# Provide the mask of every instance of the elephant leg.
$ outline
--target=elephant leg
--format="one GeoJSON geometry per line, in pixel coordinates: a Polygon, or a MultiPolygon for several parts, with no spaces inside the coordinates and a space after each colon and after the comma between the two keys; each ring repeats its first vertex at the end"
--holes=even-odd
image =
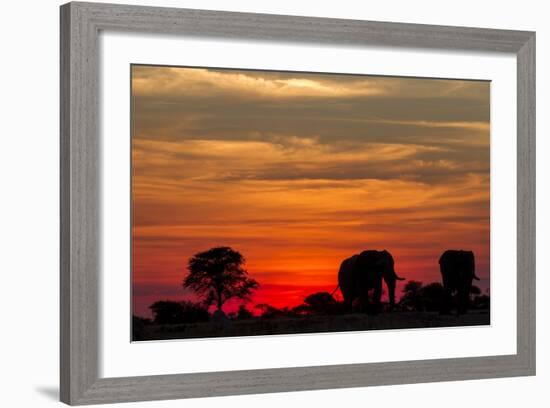
{"type": "Polygon", "coordinates": [[[353,313],[353,298],[351,297],[347,297],[349,298],[344,299],[344,306],[346,311],[350,313],[353,313]]]}
{"type": "Polygon", "coordinates": [[[452,293],[451,289],[447,286],[444,287],[444,292],[441,300],[440,313],[441,314],[449,314],[451,313],[452,293]]]}
{"type": "Polygon", "coordinates": [[[358,299],[358,305],[356,305],[356,309],[358,309],[359,313],[364,313],[366,308],[366,303],[369,301],[363,296],[359,296],[358,299]]]}
{"type": "Polygon", "coordinates": [[[467,311],[469,303],[469,292],[470,292],[469,288],[464,287],[459,290],[457,294],[457,315],[461,314],[465,314],[467,311]]]}
{"type": "Polygon", "coordinates": [[[395,281],[391,280],[386,282],[388,290],[388,296],[390,308],[391,310],[394,308],[395,304],[395,281]]]}
{"type": "Polygon", "coordinates": [[[456,312],[457,316],[465,313],[464,296],[464,292],[465,291],[461,290],[457,292],[457,308],[456,312]]]}
{"type": "Polygon", "coordinates": [[[369,311],[369,297],[368,290],[363,290],[360,296],[359,297],[359,304],[360,312],[363,313],[368,313],[369,311]]]}
{"type": "Polygon", "coordinates": [[[342,291],[343,301],[343,309],[345,312],[346,313],[352,313],[353,311],[352,304],[353,306],[353,299],[350,295],[349,293],[342,291]]]}
{"type": "Polygon", "coordinates": [[[441,301],[440,310],[440,314],[450,314],[452,306],[452,294],[454,286],[450,278],[452,271],[442,267],[441,270],[443,289],[444,287],[443,295],[441,301]]]}
{"type": "Polygon", "coordinates": [[[375,283],[374,288],[373,295],[372,304],[369,309],[368,312],[372,314],[376,314],[380,312],[381,306],[382,284],[382,280],[380,279],[379,281],[375,283]]]}

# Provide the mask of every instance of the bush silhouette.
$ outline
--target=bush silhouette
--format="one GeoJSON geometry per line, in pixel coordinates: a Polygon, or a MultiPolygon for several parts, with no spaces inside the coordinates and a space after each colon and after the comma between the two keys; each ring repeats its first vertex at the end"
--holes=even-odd
{"type": "Polygon", "coordinates": [[[144,332],[146,328],[146,326],[150,325],[152,323],[151,319],[145,318],[139,316],[133,315],[132,318],[132,340],[134,341],[138,341],[144,339],[144,332]]]}
{"type": "Polygon", "coordinates": [[[332,295],[327,292],[318,292],[307,296],[304,300],[304,302],[307,307],[306,309],[312,314],[333,314],[339,311],[339,306],[338,302],[334,299],[332,295]]]}
{"type": "Polygon", "coordinates": [[[200,304],[187,301],[178,302],[170,301],[157,301],[149,307],[152,311],[154,317],[153,321],[157,324],[172,324],[191,323],[204,322],[209,320],[209,314],[207,308],[200,304]]]}
{"type": "Polygon", "coordinates": [[[435,282],[424,285],[420,282],[416,281],[408,281],[403,290],[404,293],[399,303],[404,309],[415,311],[439,311],[440,309],[444,294],[444,288],[439,282],[435,282]]]}
{"type": "Polygon", "coordinates": [[[422,282],[416,281],[408,281],[405,285],[403,289],[403,295],[399,303],[403,307],[413,310],[420,310],[422,306],[421,294],[422,282]]]}
{"type": "Polygon", "coordinates": [[[244,305],[240,305],[240,306],[236,314],[236,318],[240,320],[244,319],[248,319],[253,317],[253,315],[244,305]]]}
{"type": "Polygon", "coordinates": [[[439,311],[441,307],[441,303],[443,299],[444,293],[444,289],[441,283],[437,282],[434,282],[429,284],[422,287],[420,295],[421,295],[421,302],[423,310],[430,311],[439,311]]]}
{"type": "Polygon", "coordinates": [[[490,307],[490,297],[485,294],[481,294],[483,295],[474,296],[471,303],[472,308],[477,309],[489,309],[490,307]]]}
{"type": "Polygon", "coordinates": [[[273,318],[287,317],[293,314],[289,308],[285,307],[280,309],[268,304],[258,304],[254,307],[261,311],[261,317],[270,319],[273,318]]]}

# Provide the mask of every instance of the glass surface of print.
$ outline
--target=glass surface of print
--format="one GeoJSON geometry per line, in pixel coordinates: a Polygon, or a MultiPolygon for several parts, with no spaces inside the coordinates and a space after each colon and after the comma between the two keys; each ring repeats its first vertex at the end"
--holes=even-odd
{"type": "Polygon", "coordinates": [[[490,82],[484,81],[449,80],[334,74],[132,65],[132,340],[146,340],[482,325],[490,324],[490,82]]]}

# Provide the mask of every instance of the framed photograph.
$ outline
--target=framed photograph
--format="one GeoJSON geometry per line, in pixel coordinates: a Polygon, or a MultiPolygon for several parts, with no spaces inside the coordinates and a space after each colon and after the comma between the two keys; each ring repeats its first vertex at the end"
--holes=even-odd
{"type": "Polygon", "coordinates": [[[61,7],[61,400],[71,405],[335,388],[530,375],[535,374],[535,34],[530,32],[88,3],[70,3],[61,7]]]}
{"type": "Polygon", "coordinates": [[[132,138],[131,187],[132,212],[132,341],[196,338],[481,325],[490,325],[490,167],[489,152],[490,85],[489,81],[395,77],[194,67],[131,65],[132,138]]]}

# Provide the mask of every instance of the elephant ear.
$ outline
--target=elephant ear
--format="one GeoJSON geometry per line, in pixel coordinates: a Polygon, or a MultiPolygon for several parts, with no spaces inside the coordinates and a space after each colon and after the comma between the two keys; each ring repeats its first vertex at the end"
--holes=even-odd
{"type": "Polygon", "coordinates": [[[366,258],[367,258],[364,252],[361,252],[361,253],[357,255],[356,262],[356,266],[360,268],[363,268],[366,264],[366,258]]]}
{"type": "Polygon", "coordinates": [[[392,255],[385,249],[382,252],[383,255],[385,255],[381,257],[386,264],[386,262],[391,266],[393,266],[394,262],[392,255]]]}
{"type": "Polygon", "coordinates": [[[385,254],[384,251],[381,251],[377,253],[375,258],[374,263],[377,269],[380,273],[384,274],[385,272],[388,268],[388,258],[385,254]]]}

